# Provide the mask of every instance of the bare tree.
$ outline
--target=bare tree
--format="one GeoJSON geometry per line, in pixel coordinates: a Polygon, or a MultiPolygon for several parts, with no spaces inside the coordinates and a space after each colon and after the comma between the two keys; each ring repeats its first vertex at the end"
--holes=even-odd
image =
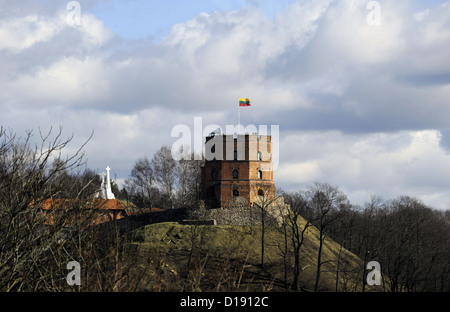
{"type": "Polygon", "coordinates": [[[193,153],[188,157],[184,157],[177,162],[176,169],[176,175],[178,190],[177,189],[178,197],[177,195],[178,205],[184,207],[188,206],[192,207],[198,203],[201,186],[201,167],[204,160],[196,160],[193,153]]]}
{"type": "Polygon", "coordinates": [[[155,154],[152,160],[153,171],[155,179],[161,191],[163,197],[164,203],[164,208],[174,208],[174,187],[176,179],[176,171],[177,164],[172,156],[170,148],[166,146],[162,146],[155,154]]]}
{"type": "Polygon", "coordinates": [[[435,275],[433,271],[437,269],[448,268],[448,262],[439,263],[441,259],[448,256],[448,242],[443,244],[445,238],[449,238],[449,229],[440,217],[418,199],[407,196],[402,196],[390,202],[384,218],[384,233],[380,233],[383,241],[385,245],[379,247],[382,249],[382,265],[389,278],[390,291],[425,291],[431,285],[436,284],[435,275]],[[433,282],[429,279],[433,275],[433,282]]]}
{"type": "MultiPolygon", "coordinates": [[[[294,275],[293,284],[294,291],[300,291],[300,275],[302,270],[301,257],[301,251],[305,238],[306,231],[311,224],[309,220],[309,211],[308,203],[300,191],[291,194],[283,193],[282,195],[285,201],[290,207],[289,213],[283,215],[283,225],[282,229],[285,235],[286,244],[285,249],[287,249],[287,243],[289,242],[293,251],[294,260],[293,275],[294,275]],[[308,220],[302,221],[304,220],[302,216],[308,217],[308,220]]],[[[287,273],[285,273],[286,279],[287,277],[287,273]]]]}
{"type": "Polygon", "coordinates": [[[58,196],[61,190],[57,182],[63,174],[76,170],[85,165],[82,149],[86,143],[72,155],[65,155],[63,151],[72,140],[73,136],[62,140],[62,128],[52,138],[52,128],[46,133],[39,132],[40,143],[32,147],[31,141],[33,136],[32,132],[27,132],[24,138],[19,137],[12,133],[7,134],[4,129],[0,129],[0,256],[0,289],[6,291],[31,291],[52,289],[54,282],[51,278],[54,274],[51,263],[55,263],[55,257],[58,243],[61,239],[61,232],[65,223],[57,221],[58,214],[61,219],[74,220],[73,210],[62,219],[64,212],[60,211],[51,218],[44,216],[40,207],[44,200],[58,196]],[[55,224],[51,227],[45,226],[50,220],[55,224]]]}
{"type": "Polygon", "coordinates": [[[314,290],[316,293],[319,289],[322,261],[322,254],[324,242],[327,237],[327,231],[331,224],[336,220],[338,216],[335,212],[339,210],[344,205],[349,205],[348,201],[344,193],[339,189],[326,183],[315,182],[307,188],[306,195],[313,214],[313,219],[314,225],[319,229],[319,246],[317,260],[317,266],[315,286],[314,290]]]}
{"type": "Polygon", "coordinates": [[[130,197],[134,204],[141,208],[152,208],[156,200],[157,194],[157,189],[155,183],[155,179],[153,171],[153,167],[151,161],[146,157],[136,160],[133,168],[131,172],[130,178],[126,179],[125,184],[125,189],[129,197],[130,197]]]}
{"type": "Polygon", "coordinates": [[[268,212],[269,208],[272,204],[276,198],[269,198],[270,190],[271,186],[262,185],[258,185],[255,189],[261,190],[258,193],[257,199],[253,205],[258,209],[260,213],[261,231],[261,257],[260,266],[264,268],[265,245],[265,237],[266,227],[268,216],[268,212]],[[260,194],[261,191],[263,192],[263,195],[260,194]]]}
{"type": "MultiPolygon", "coordinates": [[[[341,210],[339,222],[335,222],[330,225],[327,232],[336,242],[358,255],[364,264],[373,261],[378,261],[381,266],[381,278],[382,284],[380,290],[387,291],[444,291],[448,289],[449,271],[449,253],[448,240],[450,236],[450,228],[445,219],[445,214],[432,209],[416,198],[409,196],[401,196],[393,200],[385,201],[378,197],[373,197],[360,211],[352,210],[341,210]]],[[[362,291],[366,291],[367,287],[366,283],[367,271],[364,265],[360,270],[358,284],[362,284],[362,291]]]]}
{"type": "MultiPolygon", "coordinates": [[[[380,259],[380,252],[377,247],[377,243],[380,239],[377,235],[381,229],[376,224],[375,220],[380,211],[384,209],[385,203],[379,196],[371,196],[370,201],[366,203],[359,222],[356,226],[356,230],[358,233],[359,238],[358,243],[358,249],[357,253],[362,259],[364,264],[366,264],[371,261],[380,259]]],[[[362,291],[365,293],[367,281],[367,273],[365,265],[364,265],[361,276],[362,286],[362,291]]]]}

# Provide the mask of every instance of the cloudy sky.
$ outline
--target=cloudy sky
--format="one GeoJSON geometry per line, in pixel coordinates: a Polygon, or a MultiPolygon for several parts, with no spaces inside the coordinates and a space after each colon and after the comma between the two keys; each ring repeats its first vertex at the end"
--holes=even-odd
{"type": "Polygon", "coordinates": [[[280,125],[280,165],[274,174],[277,186],[290,190],[299,189],[314,181],[323,181],[339,186],[355,204],[363,204],[374,194],[389,199],[402,195],[411,195],[438,209],[450,208],[450,1],[431,0],[377,1],[355,0],[232,0],[228,1],[174,0],[167,1],[129,0],[82,0],[72,3],[60,0],[0,0],[0,125],[23,135],[27,129],[35,130],[62,126],[66,135],[76,134],[71,148],[77,148],[94,130],[94,136],[85,149],[89,167],[100,172],[109,164],[118,182],[127,178],[136,159],[151,155],[163,145],[172,145],[177,139],[171,137],[171,128],[184,123],[194,130],[194,117],[201,117],[203,125],[216,124],[222,127],[237,123],[238,97],[249,97],[253,106],[241,109],[241,122],[245,125],[280,125]]]}

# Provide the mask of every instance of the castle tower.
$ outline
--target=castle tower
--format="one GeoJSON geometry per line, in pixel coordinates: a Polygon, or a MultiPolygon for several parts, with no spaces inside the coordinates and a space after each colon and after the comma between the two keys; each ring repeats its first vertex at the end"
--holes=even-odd
{"type": "Polygon", "coordinates": [[[248,206],[252,205],[260,196],[266,197],[270,200],[276,198],[275,185],[273,178],[272,149],[271,136],[267,135],[250,134],[240,135],[216,135],[213,133],[206,137],[205,148],[205,164],[202,170],[202,181],[201,198],[205,201],[205,205],[209,208],[213,208],[224,207],[229,199],[236,197],[242,197],[246,199],[248,206]]]}

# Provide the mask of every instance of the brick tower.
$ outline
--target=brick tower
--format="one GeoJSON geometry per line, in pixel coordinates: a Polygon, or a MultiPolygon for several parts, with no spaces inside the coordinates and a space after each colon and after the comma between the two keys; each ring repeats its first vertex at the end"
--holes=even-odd
{"type": "Polygon", "coordinates": [[[241,197],[246,199],[248,206],[252,205],[260,196],[264,196],[270,200],[276,197],[275,186],[273,178],[272,149],[271,135],[246,134],[244,135],[235,135],[211,134],[206,138],[205,147],[205,164],[202,170],[202,183],[201,196],[205,203],[206,207],[211,208],[225,207],[228,200],[234,197],[241,197]]]}

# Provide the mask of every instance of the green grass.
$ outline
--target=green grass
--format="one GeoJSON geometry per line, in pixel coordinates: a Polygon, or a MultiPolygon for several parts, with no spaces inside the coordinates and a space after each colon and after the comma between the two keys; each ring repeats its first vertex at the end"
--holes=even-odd
{"type": "MultiPolygon", "coordinates": [[[[282,254],[284,243],[284,236],[278,228],[266,228],[264,267],[260,267],[261,259],[261,226],[204,226],[182,225],[172,222],[147,225],[132,232],[131,250],[143,272],[143,290],[198,291],[284,291],[285,273],[282,254]],[[150,264],[152,269],[150,274],[147,269],[150,264]]],[[[361,279],[360,275],[362,264],[360,259],[328,238],[324,243],[322,272],[320,286],[320,291],[335,291],[337,258],[340,253],[341,271],[339,275],[338,291],[350,291],[359,290],[361,285],[355,286],[361,279]]],[[[301,259],[302,269],[300,286],[305,290],[314,290],[318,245],[318,230],[311,226],[307,231],[306,239],[301,251],[301,259]]],[[[292,283],[292,270],[293,258],[291,254],[288,258],[288,282],[292,283]]]]}

